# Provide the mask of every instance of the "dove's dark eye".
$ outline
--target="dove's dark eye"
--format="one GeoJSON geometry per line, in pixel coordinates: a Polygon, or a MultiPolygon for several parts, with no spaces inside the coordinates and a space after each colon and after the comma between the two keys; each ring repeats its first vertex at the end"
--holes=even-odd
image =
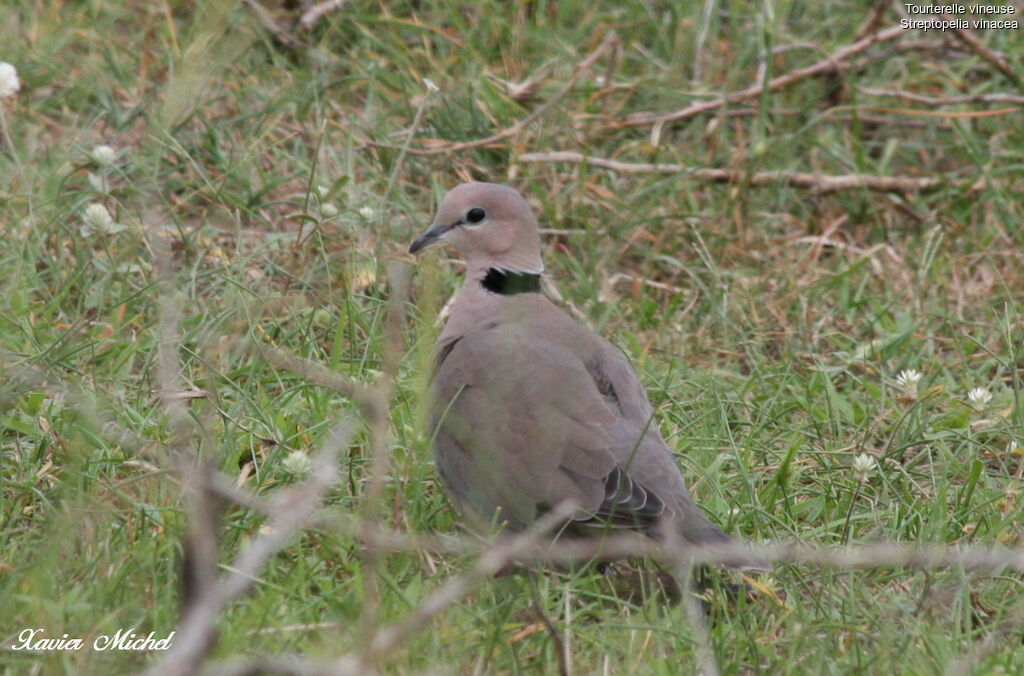
{"type": "Polygon", "coordinates": [[[466,215],[466,221],[470,224],[478,224],[486,218],[486,212],[483,208],[475,207],[469,210],[466,215]]]}

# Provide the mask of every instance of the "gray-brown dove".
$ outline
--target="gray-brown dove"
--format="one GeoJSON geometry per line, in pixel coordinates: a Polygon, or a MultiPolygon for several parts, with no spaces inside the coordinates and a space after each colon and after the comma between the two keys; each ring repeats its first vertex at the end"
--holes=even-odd
{"type": "MultiPolygon", "coordinates": [[[[443,198],[433,225],[410,245],[413,254],[438,241],[452,245],[464,256],[467,266],[465,280],[438,341],[432,386],[431,425],[434,457],[442,480],[454,502],[473,519],[517,530],[526,526],[545,511],[571,499],[577,507],[570,530],[595,532],[612,527],[627,527],[662,538],[659,529],[670,523],[685,540],[712,548],[734,542],[708,520],[694,502],[653,418],[653,411],[641,383],[625,357],[608,342],[560,310],[540,292],[541,256],[537,221],[526,201],[514,189],[490,183],[465,183],[454,188],[443,198]]],[[[722,566],[748,570],[767,570],[771,567],[751,554],[733,552],[721,559],[722,566]]]]}

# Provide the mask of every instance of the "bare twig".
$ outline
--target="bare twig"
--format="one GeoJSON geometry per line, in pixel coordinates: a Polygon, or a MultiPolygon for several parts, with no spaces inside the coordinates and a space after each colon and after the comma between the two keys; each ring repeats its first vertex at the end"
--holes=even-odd
{"type": "MultiPolygon", "coordinates": [[[[564,96],[570,92],[585,72],[604,54],[619,43],[615,33],[609,32],[605,36],[600,45],[578,63],[569,79],[557,93],[531,113],[504,130],[485,138],[463,142],[445,142],[437,147],[425,148],[408,148],[407,153],[414,155],[425,156],[451,153],[477,147],[492,145],[519,133],[554,107],[564,96]]],[[[401,146],[375,143],[371,141],[370,146],[402,150],[401,146]]]]}
{"type": "MultiPolygon", "coordinates": [[[[365,477],[365,487],[361,504],[359,532],[364,541],[380,528],[379,502],[384,490],[385,473],[388,463],[389,418],[387,404],[398,371],[402,348],[402,325],[405,302],[408,296],[408,268],[399,261],[393,261],[389,268],[389,277],[391,289],[385,326],[386,332],[382,369],[383,374],[371,394],[375,402],[367,416],[370,440],[370,466],[365,477]]],[[[379,572],[380,550],[370,544],[362,550],[363,578],[362,620],[364,636],[371,636],[375,632],[379,610],[379,572]]]]}
{"type": "MultiPolygon", "coordinates": [[[[997,52],[989,47],[972,33],[963,29],[953,27],[951,31],[954,37],[958,39],[967,49],[975,54],[1005,75],[1009,79],[1020,87],[1021,80],[1011,67],[1005,55],[997,52]]],[[[953,22],[954,18],[947,14],[942,14],[941,19],[947,22],[953,22]]]]}
{"type": "Polygon", "coordinates": [[[727,183],[754,186],[772,185],[783,183],[796,188],[807,188],[819,193],[864,189],[881,192],[926,192],[938,189],[947,183],[944,179],[932,178],[888,177],[862,174],[832,175],[786,171],[749,173],[736,170],[705,168],[694,169],[675,164],[628,163],[609,159],[586,156],[580,153],[568,151],[520,154],[518,161],[526,163],[541,163],[564,162],[589,165],[627,174],[649,173],[680,174],[690,179],[712,183],[727,183]]]}
{"type": "MultiPolygon", "coordinates": [[[[734,559],[738,555],[752,554],[775,563],[801,563],[840,569],[865,569],[884,566],[889,567],[945,568],[962,567],[985,571],[1012,570],[1024,573],[1024,547],[1011,548],[977,545],[918,544],[883,542],[840,547],[813,545],[801,542],[777,541],[760,545],[737,543],[730,545],[716,545],[714,552],[690,545],[686,553],[697,564],[713,564],[734,559]]],[[[606,560],[638,557],[665,558],[666,553],[663,545],[639,533],[627,532],[599,539],[575,539],[546,542],[530,547],[519,546],[508,558],[518,563],[544,563],[563,564],[597,559],[606,560]]],[[[387,529],[381,526],[370,532],[364,532],[362,522],[352,514],[322,513],[315,520],[316,526],[361,539],[362,545],[395,552],[426,552],[454,555],[483,554],[495,545],[483,539],[445,535],[415,534],[387,529]]],[[[264,497],[250,496],[244,491],[222,493],[215,491],[227,499],[238,493],[246,501],[238,503],[265,513],[273,513],[275,509],[264,497]]]]}
{"type": "MultiPolygon", "coordinates": [[[[182,299],[175,289],[168,244],[164,238],[154,234],[147,242],[156,255],[153,260],[159,276],[157,371],[157,392],[168,421],[169,435],[167,446],[170,460],[180,477],[187,518],[182,563],[182,598],[180,612],[184,618],[194,612],[215,591],[219,553],[217,528],[221,508],[207,485],[207,478],[212,475],[213,469],[209,462],[193,451],[194,430],[182,392],[188,391],[182,382],[178,352],[180,344],[180,325],[183,312],[182,299]]],[[[194,654],[201,656],[212,647],[215,636],[210,632],[196,638],[192,648],[194,654]]]]}
{"type": "Polygon", "coordinates": [[[877,32],[861,40],[838,49],[832,54],[807,67],[795,70],[772,79],[767,84],[752,86],[717,99],[694,103],[672,113],[636,113],[628,115],[624,120],[609,124],[610,128],[650,125],[680,121],[704,113],[710,112],[729,104],[758,96],[766,90],[774,92],[810,77],[837,70],[843,60],[866,50],[875,45],[900,37],[906,33],[900,26],[893,26],[877,32]]]}
{"type": "Polygon", "coordinates": [[[309,479],[284,493],[279,500],[267,530],[256,537],[243,547],[229,568],[184,613],[176,631],[173,647],[149,669],[149,674],[193,674],[213,644],[218,616],[228,604],[251,589],[270,557],[289,543],[292,539],[314,516],[323,493],[337,479],[337,456],[351,439],[352,427],[346,420],[334,427],[314,460],[309,479]]]}
{"type": "MultiPolygon", "coordinates": [[[[969,546],[883,542],[842,547],[809,545],[805,543],[779,541],[761,545],[746,544],[716,545],[714,552],[695,547],[688,547],[688,554],[696,564],[710,564],[732,560],[737,556],[752,554],[775,563],[800,563],[839,569],[865,569],[877,567],[926,568],[946,568],[963,567],[984,571],[1013,570],[1024,573],[1024,547],[1012,548],[973,545],[969,546]]],[[[619,558],[648,557],[663,559],[665,555],[663,545],[637,533],[621,533],[608,538],[588,540],[580,539],[558,541],[522,551],[513,558],[517,562],[572,563],[594,559],[611,560],[619,558]]],[[[462,554],[484,551],[487,543],[455,537],[435,537],[380,531],[372,536],[374,547],[396,551],[431,551],[439,553],[462,554]]],[[[334,521],[345,532],[350,532],[353,527],[334,521]]]]}

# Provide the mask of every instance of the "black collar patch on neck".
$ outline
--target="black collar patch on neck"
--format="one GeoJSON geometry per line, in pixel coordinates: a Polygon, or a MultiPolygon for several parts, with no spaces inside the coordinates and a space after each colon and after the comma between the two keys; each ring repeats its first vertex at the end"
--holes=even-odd
{"type": "Polygon", "coordinates": [[[540,274],[534,273],[512,271],[495,268],[489,268],[481,283],[488,291],[501,295],[513,295],[523,293],[535,293],[540,291],[540,274]]]}

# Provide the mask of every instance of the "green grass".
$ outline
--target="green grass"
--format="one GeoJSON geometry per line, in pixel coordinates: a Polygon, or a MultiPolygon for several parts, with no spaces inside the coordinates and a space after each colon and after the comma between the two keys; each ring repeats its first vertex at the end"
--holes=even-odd
{"type": "MultiPolygon", "coordinates": [[[[246,488],[271,497],[292,481],[282,462],[291,451],[313,451],[353,402],[260,359],[247,345],[268,343],[370,384],[381,376],[391,263],[428,223],[438,194],[466,178],[511,182],[530,196],[545,227],[571,232],[545,236],[547,269],[565,300],[634,360],[697,499],[724,529],[748,539],[796,539],[826,545],[877,541],[1020,544],[1024,418],[1019,395],[1024,363],[1023,117],[1019,109],[980,118],[962,112],[1013,107],[996,104],[925,106],[859,94],[858,87],[898,89],[936,96],[1022,91],[972,53],[908,49],[738,105],[751,114],[702,116],[662,130],[655,146],[649,128],[609,130],[603,123],[634,111],[667,111],[753,83],[761,54],[783,44],[813,42],[818,48],[785,50],[769,60],[769,77],[799,68],[850,42],[867,13],[855,3],[713,1],[700,80],[690,79],[704,3],[481,2],[477,3],[349,2],[291,48],[276,43],[248,9],[186,3],[16,2],[4,11],[1,59],[17,65],[24,88],[1,105],[15,145],[0,153],[0,635],[5,673],[125,673],[144,667],[152,656],[88,650],[31,655],[6,649],[26,626],[88,638],[132,627],[164,635],[176,626],[185,509],[167,450],[170,432],[157,389],[160,297],[180,303],[179,378],[209,396],[189,401],[195,447],[231,478],[247,469],[246,488]],[[928,194],[892,195],[855,191],[821,195],[794,188],[705,185],[674,176],[626,175],[563,164],[517,164],[518,153],[569,149],[621,160],[725,168],[947,177],[949,185],[928,194]],[[365,144],[402,144],[419,113],[414,148],[426,139],[473,140],[506,128],[552,96],[609,28],[623,41],[613,69],[604,57],[551,112],[506,144],[425,158],[365,144]],[[121,232],[83,230],[83,210],[95,201],[107,206],[121,232]],[[901,397],[893,378],[904,368],[924,373],[917,400],[901,397]],[[859,488],[850,465],[861,452],[878,459],[879,467],[859,488]],[[546,73],[529,97],[516,101],[504,86],[546,73]],[[118,149],[115,164],[100,168],[88,155],[100,143],[118,149]],[[980,411],[965,396],[974,387],[989,388],[993,400],[980,411]],[[608,279],[619,272],[670,287],[665,289],[608,279]]],[[[716,574],[708,600],[711,640],[724,673],[937,673],[990,640],[980,673],[1019,673],[1024,665],[1018,625],[1022,576],[955,569],[842,571],[786,564],[762,582],[775,591],[729,600],[716,574]]],[[[225,612],[214,656],[299,652],[325,658],[359,647],[366,570],[356,543],[327,525],[308,530],[266,568],[253,593],[225,612]]],[[[694,642],[683,612],[658,593],[584,570],[539,575],[539,600],[570,643],[574,673],[696,673],[694,642]]],[[[412,532],[454,532],[459,521],[435,480],[422,423],[421,396],[438,310],[459,283],[458,267],[435,255],[416,264],[389,420],[390,463],[383,502],[387,525],[412,532]]],[[[512,576],[488,581],[381,662],[388,673],[553,673],[555,646],[538,622],[527,578],[512,576]]],[[[470,556],[396,552],[382,556],[381,616],[400,619],[446,579],[472,565],[470,556]]],[[[328,494],[328,510],[346,516],[361,509],[369,448],[362,430],[341,460],[343,480],[328,494]]],[[[231,506],[221,523],[223,563],[265,523],[256,512],[231,506]]],[[[1020,32],[994,30],[980,36],[1020,71],[1020,32]]],[[[284,26],[294,15],[267,3],[284,26]]]]}

